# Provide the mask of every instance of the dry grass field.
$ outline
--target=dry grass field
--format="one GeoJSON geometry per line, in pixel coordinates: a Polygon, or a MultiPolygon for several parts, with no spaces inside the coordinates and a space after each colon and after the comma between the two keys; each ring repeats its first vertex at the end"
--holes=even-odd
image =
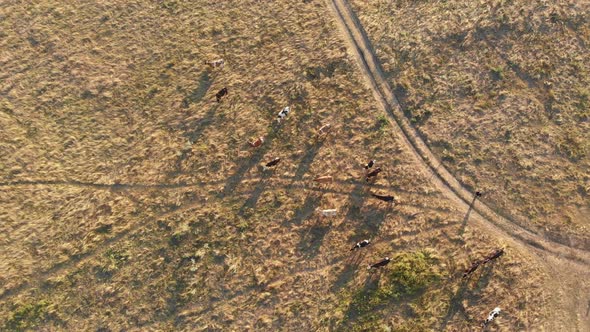
{"type": "MultiPolygon", "coordinates": [[[[454,207],[419,169],[365,86],[324,2],[252,1],[229,2],[193,1],[7,1],[0,3],[0,234],[0,330],[87,331],[438,331],[476,331],[489,311],[498,305],[505,311],[488,331],[550,330],[576,323],[576,316],[556,321],[557,298],[549,272],[510,240],[473,229],[463,210],[454,207]],[[461,281],[461,273],[473,261],[499,247],[506,247],[506,256],[476,272],[468,281],[461,281]],[[384,170],[372,185],[363,181],[361,165],[373,157],[384,170]],[[395,195],[399,202],[394,207],[369,197],[369,191],[395,195]],[[394,259],[382,272],[367,271],[367,265],[388,256],[394,259]],[[325,139],[314,137],[316,129],[328,122],[335,128],[325,139]],[[374,243],[360,252],[350,252],[351,245],[367,237],[374,243]],[[334,175],[334,183],[320,186],[311,181],[316,175],[334,175]],[[278,156],[283,160],[276,168],[262,173],[260,165],[278,156]],[[289,104],[293,110],[281,124],[274,122],[277,112],[289,104]],[[224,57],[225,68],[210,69],[203,62],[224,57]],[[245,141],[265,134],[266,142],[255,150],[245,141]],[[334,218],[321,218],[316,210],[333,208],[340,212],[334,218]],[[215,93],[226,86],[230,94],[216,104],[215,93]]],[[[562,109],[564,125],[572,121],[562,109]]],[[[580,154],[579,164],[588,161],[580,154]]]]}
{"type": "Polygon", "coordinates": [[[587,248],[590,244],[590,89],[590,65],[588,61],[590,34],[590,2],[586,1],[370,1],[352,0],[352,4],[369,36],[405,113],[443,163],[466,187],[486,191],[485,200],[503,214],[527,227],[561,242],[587,248]]]}

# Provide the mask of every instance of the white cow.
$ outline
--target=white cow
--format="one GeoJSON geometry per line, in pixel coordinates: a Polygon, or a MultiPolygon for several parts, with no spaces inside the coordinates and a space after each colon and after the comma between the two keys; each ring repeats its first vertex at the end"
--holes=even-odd
{"type": "Polygon", "coordinates": [[[288,106],[287,106],[279,112],[277,118],[277,122],[279,123],[287,116],[290,111],[290,107],[288,106]]]}
{"type": "Polygon", "coordinates": [[[484,327],[489,323],[493,321],[496,317],[498,317],[501,311],[502,310],[498,307],[497,307],[491,311],[486,319],[483,324],[484,327]]]}
{"type": "Polygon", "coordinates": [[[212,61],[206,62],[210,67],[214,68],[218,67],[223,68],[224,66],[224,60],[222,59],[217,59],[212,61]]]}
{"type": "Polygon", "coordinates": [[[323,216],[330,217],[336,216],[337,212],[337,209],[325,209],[327,210],[322,210],[321,212],[323,216]]]}

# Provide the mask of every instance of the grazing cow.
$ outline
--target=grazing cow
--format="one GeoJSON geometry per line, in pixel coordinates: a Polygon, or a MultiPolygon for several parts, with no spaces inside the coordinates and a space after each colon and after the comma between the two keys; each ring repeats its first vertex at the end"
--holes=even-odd
{"type": "Polygon", "coordinates": [[[484,259],[482,263],[483,264],[484,264],[490,261],[494,260],[498,258],[504,254],[504,250],[503,248],[495,250],[493,253],[492,253],[486,257],[484,259]]]}
{"type": "Polygon", "coordinates": [[[502,310],[498,307],[497,307],[491,311],[488,316],[485,320],[483,324],[483,328],[484,327],[491,322],[497,317],[498,317],[501,311],[502,310]]]}
{"type": "Polygon", "coordinates": [[[377,167],[377,168],[373,170],[366,175],[366,181],[368,181],[372,178],[377,176],[382,170],[380,167],[377,167]]]}
{"type": "Polygon", "coordinates": [[[364,240],[355,244],[350,251],[354,251],[354,250],[362,248],[367,246],[371,243],[370,242],[369,240],[364,240]]]}
{"type": "Polygon", "coordinates": [[[333,182],[333,177],[331,176],[318,176],[313,180],[314,182],[323,183],[329,183],[333,182]]]}
{"type": "Polygon", "coordinates": [[[395,198],[393,196],[389,195],[380,195],[372,193],[371,194],[372,196],[380,200],[387,202],[394,202],[395,200],[395,198]]]}
{"type": "Polygon", "coordinates": [[[278,124],[279,123],[287,116],[290,111],[290,107],[288,106],[286,107],[278,113],[277,120],[278,124]]]}
{"type": "Polygon", "coordinates": [[[478,191],[475,192],[475,197],[481,197],[482,196],[482,192],[478,191]]]}
{"type": "Polygon", "coordinates": [[[281,160],[282,159],[278,158],[279,157],[275,158],[271,161],[267,163],[263,166],[263,170],[267,170],[269,168],[277,165],[281,160]]]}
{"type": "Polygon", "coordinates": [[[464,279],[468,277],[471,274],[480,266],[481,262],[482,261],[476,260],[478,261],[474,261],[470,267],[465,271],[462,277],[464,279]]]}
{"type": "Polygon", "coordinates": [[[331,124],[328,123],[319,128],[317,135],[318,137],[326,135],[330,130],[331,128],[331,124]]]}
{"type": "Polygon", "coordinates": [[[205,62],[207,64],[212,68],[214,68],[218,67],[223,68],[224,66],[224,60],[222,59],[218,59],[216,60],[205,62]]]}
{"type": "Polygon", "coordinates": [[[260,136],[262,137],[260,137],[253,141],[248,141],[248,144],[252,147],[256,147],[254,148],[261,146],[264,142],[264,137],[260,136]]]}
{"type": "Polygon", "coordinates": [[[322,210],[321,212],[323,216],[329,217],[336,216],[337,212],[337,209],[329,209],[325,210],[322,210]]]}
{"type": "Polygon", "coordinates": [[[367,170],[371,168],[375,163],[377,161],[373,160],[371,160],[366,164],[364,166],[365,170],[367,170]]]}
{"type": "Polygon", "coordinates": [[[381,261],[374,264],[368,266],[368,269],[377,268],[383,267],[387,265],[391,260],[388,256],[381,261]]]}
{"type": "Polygon", "coordinates": [[[219,91],[218,92],[216,95],[217,102],[220,102],[222,97],[228,94],[228,89],[225,87],[219,91]]]}

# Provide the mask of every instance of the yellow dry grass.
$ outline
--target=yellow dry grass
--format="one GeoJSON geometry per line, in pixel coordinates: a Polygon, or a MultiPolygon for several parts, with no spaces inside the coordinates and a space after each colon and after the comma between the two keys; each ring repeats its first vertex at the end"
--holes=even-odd
{"type": "Polygon", "coordinates": [[[318,2],[100,1],[4,1],[0,6],[1,55],[0,164],[1,186],[0,237],[0,328],[58,330],[182,330],[193,331],[298,330],[340,330],[387,327],[426,330],[475,328],[495,305],[511,308],[492,329],[507,331],[535,328],[544,325],[550,314],[538,309],[547,303],[544,271],[531,265],[527,256],[463,223],[464,211],[457,211],[419,172],[375,106],[323,3],[318,2]],[[373,322],[365,322],[350,306],[355,294],[376,281],[365,265],[396,253],[413,253],[422,250],[434,252],[440,279],[415,296],[388,301],[373,310],[373,322]],[[463,285],[458,278],[469,262],[500,246],[507,246],[507,255],[463,285]],[[371,187],[363,182],[360,165],[373,157],[385,170],[371,187]],[[367,198],[368,190],[394,194],[401,201],[395,208],[367,198]],[[328,121],[335,127],[325,140],[314,140],[313,133],[328,121]],[[348,251],[356,241],[372,238],[373,244],[355,256],[348,251]],[[263,173],[257,166],[279,155],[283,159],[275,170],[263,173]],[[293,108],[283,125],[272,124],[278,111],[288,104],[293,108]],[[210,70],[203,61],[222,57],[227,61],[224,69],[210,70]],[[261,134],[267,137],[265,144],[253,151],[244,142],[261,134]],[[340,214],[332,219],[319,218],[318,209],[337,208],[340,214]],[[330,185],[312,184],[313,177],[328,174],[336,178],[330,185]],[[219,105],[213,101],[214,93],[226,86],[230,93],[219,105]]]}
{"type": "Polygon", "coordinates": [[[590,9],[588,1],[421,1],[351,1],[374,46],[392,85],[395,89],[406,114],[442,161],[466,187],[485,191],[485,200],[526,227],[534,229],[559,241],[587,248],[589,243],[590,207],[590,142],[589,63],[585,60],[589,51],[590,32],[587,13],[590,9]]]}

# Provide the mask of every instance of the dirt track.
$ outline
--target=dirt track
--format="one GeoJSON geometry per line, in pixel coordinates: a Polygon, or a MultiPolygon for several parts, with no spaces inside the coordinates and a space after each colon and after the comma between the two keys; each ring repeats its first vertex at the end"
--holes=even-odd
{"type": "MultiPolygon", "coordinates": [[[[498,214],[481,201],[474,200],[473,215],[469,222],[483,231],[513,243],[522,251],[529,254],[538,264],[543,265],[551,276],[552,283],[544,288],[553,290],[550,312],[554,315],[545,327],[550,331],[590,331],[590,319],[587,308],[590,304],[587,298],[590,287],[587,281],[590,277],[590,252],[584,248],[577,248],[572,245],[557,242],[535,233],[498,214]]],[[[359,66],[367,84],[372,91],[377,102],[385,112],[408,151],[415,157],[416,162],[442,193],[459,207],[469,210],[474,196],[445,168],[429,149],[413,127],[408,123],[398,102],[384,76],[374,50],[359,21],[346,0],[329,0],[328,4],[359,66]]]]}

